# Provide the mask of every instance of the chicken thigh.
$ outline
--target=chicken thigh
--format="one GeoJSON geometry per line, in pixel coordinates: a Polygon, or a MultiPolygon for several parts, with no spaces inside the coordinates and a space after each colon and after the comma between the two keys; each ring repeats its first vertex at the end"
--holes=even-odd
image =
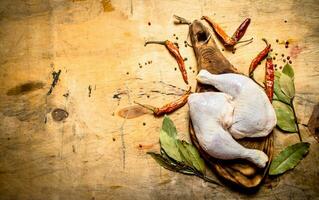
{"type": "Polygon", "coordinates": [[[254,163],[259,167],[265,167],[268,160],[267,154],[259,150],[245,148],[233,139],[228,130],[232,125],[233,119],[233,114],[235,106],[231,96],[227,94],[219,92],[206,92],[204,93],[196,93],[189,96],[188,102],[190,110],[190,115],[197,139],[201,147],[210,155],[216,158],[228,160],[241,158],[242,159],[246,159],[254,163]]]}
{"type": "Polygon", "coordinates": [[[247,137],[263,137],[268,135],[272,130],[275,126],[277,121],[275,112],[271,103],[262,88],[258,86],[255,82],[246,76],[232,73],[222,74],[216,75],[212,74],[205,70],[201,70],[197,77],[198,81],[204,84],[208,84],[213,86],[222,92],[228,94],[233,97],[234,109],[232,125],[228,128],[233,137],[237,139],[247,137]]]}

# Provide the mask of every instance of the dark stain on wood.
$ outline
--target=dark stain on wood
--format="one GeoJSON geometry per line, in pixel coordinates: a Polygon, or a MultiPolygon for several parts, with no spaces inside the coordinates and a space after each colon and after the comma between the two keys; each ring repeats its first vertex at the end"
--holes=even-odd
{"type": "Polygon", "coordinates": [[[60,74],[61,74],[61,70],[60,70],[57,72],[53,71],[52,74],[53,80],[51,84],[51,86],[47,94],[48,95],[50,95],[52,92],[54,88],[58,82],[60,74]]]}
{"type": "Polygon", "coordinates": [[[23,95],[36,90],[41,89],[43,88],[45,84],[42,82],[36,81],[32,81],[30,82],[24,83],[16,86],[12,88],[7,91],[7,95],[10,96],[23,95]]]}
{"type": "Polygon", "coordinates": [[[111,2],[111,0],[102,0],[101,2],[104,12],[110,12],[115,10],[111,2]]]}
{"type": "Polygon", "coordinates": [[[66,111],[62,109],[58,108],[54,109],[51,113],[52,117],[55,121],[61,121],[65,119],[69,116],[69,113],[66,111]]]}
{"type": "Polygon", "coordinates": [[[142,107],[137,105],[133,105],[133,106],[126,107],[122,109],[117,112],[118,116],[120,116],[120,117],[129,119],[136,118],[145,114],[151,113],[150,112],[150,111],[142,107]]]}
{"type": "Polygon", "coordinates": [[[88,88],[88,97],[91,97],[92,89],[91,85],[89,85],[88,88]]]}
{"type": "Polygon", "coordinates": [[[309,131],[313,134],[314,138],[319,142],[319,102],[314,108],[314,109],[308,123],[308,127],[309,131]]]}

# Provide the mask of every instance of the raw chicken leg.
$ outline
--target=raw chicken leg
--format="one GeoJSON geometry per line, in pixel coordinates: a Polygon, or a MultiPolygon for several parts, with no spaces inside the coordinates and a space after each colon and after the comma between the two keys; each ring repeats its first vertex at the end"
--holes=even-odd
{"type": "Polygon", "coordinates": [[[218,92],[207,92],[203,93],[196,93],[189,96],[188,102],[190,109],[190,115],[195,132],[200,145],[207,153],[216,158],[228,160],[241,158],[246,159],[254,163],[259,167],[265,167],[268,160],[267,156],[264,152],[257,150],[245,148],[234,140],[227,130],[232,125],[233,117],[234,105],[232,101],[232,97],[224,93],[218,92]]]}
{"type": "Polygon", "coordinates": [[[277,121],[274,109],[273,108],[264,91],[256,83],[246,76],[232,73],[222,74],[216,75],[212,74],[205,70],[201,70],[197,77],[197,80],[202,83],[212,85],[222,92],[231,95],[234,99],[233,98],[235,109],[234,107],[233,121],[229,131],[234,138],[255,137],[260,137],[267,136],[272,130],[276,124],[277,121]]]}

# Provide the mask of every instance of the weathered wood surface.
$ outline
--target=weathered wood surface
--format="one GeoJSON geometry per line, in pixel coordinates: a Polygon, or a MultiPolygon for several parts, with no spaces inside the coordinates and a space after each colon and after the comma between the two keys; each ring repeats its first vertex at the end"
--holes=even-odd
{"type": "MultiPolygon", "coordinates": [[[[101,1],[86,0],[70,1],[45,0],[21,1],[0,1],[0,88],[0,199],[183,199],[225,198],[229,199],[248,198],[269,199],[311,199],[318,198],[319,184],[318,169],[319,159],[318,153],[319,145],[305,127],[301,125],[302,138],[312,143],[309,155],[293,170],[280,177],[268,180],[257,193],[247,194],[206,183],[200,179],[170,172],[162,168],[149,157],[145,152],[158,150],[158,133],[162,119],[146,114],[130,119],[119,117],[117,112],[123,108],[133,105],[133,100],[154,105],[160,105],[177,97],[182,91],[167,85],[172,84],[181,88],[186,88],[178,70],[173,69],[178,66],[163,46],[142,46],[146,39],[174,39],[173,34],[177,34],[182,56],[189,58],[186,62],[191,85],[195,86],[196,63],[192,49],[183,45],[187,37],[188,26],[174,26],[172,15],[177,14],[189,19],[197,19],[204,14],[215,18],[229,33],[233,32],[245,17],[252,17],[252,22],[245,37],[254,37],[254,42],[250,45],[238,49],[235,54],[224,52],[226,56],[239,71],[247,73],[250,61],[264,45],[260,38],[266,37],[273,45],[274,52],[280,53],[275,62],[279,66],[284,64],[279,59],[282,53],[291,57],[296,74],[296,108],[298,118],[301,124],[307,124],[314,106],[319,100],[319,55],[318,51],[319,37],[319,4],[315,1],[222,1],[139,1],[135,0],[101,1]],[[62,121],[54,121],[50,112],[56,108],[63,108],[70,114],[62,121]],[[52,72],[61,70],[60,78],[51,95],[47,96],[52,80],[52,72]],[[282,44],[276,44],[275,39],[290,41],[288,50],[282,44]],[[153,63],[145,65],[149,60],[153,63]],[[137,63],[143,64],[141,69],[137,63]]],[[[188,139],[188,108],[186,106],[170,115],[181,134],[181,138],[188,139]]],[[[275,131],[275,154],[288,145],[299,141],[296,134],[285,134],[275,131]]],[[[264,73],[261,66],[256,73],[258,78],[262,79],[264,73]]]]}

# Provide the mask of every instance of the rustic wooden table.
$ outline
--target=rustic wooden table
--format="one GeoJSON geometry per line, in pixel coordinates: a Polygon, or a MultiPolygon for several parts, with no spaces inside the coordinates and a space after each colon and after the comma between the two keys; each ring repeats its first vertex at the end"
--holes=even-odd
{"type": "MultiPolygon", "coordinates": [[[[192,20],[205,15],[211,16],[231,34],[245,17],[252,17],[252,22],[244,38],[254,37],[254,43],[238,49],[235,53],[224,52],[226,56],[241,72],[247,73],[251,59],[265,46],[261,39],[265,36],[273,45],[273,53],[279,53],[275,62],[278,67],[283,65],[281,55],[290,56],[296,73],[296,107],[299,123],[307,124],[313,108],[319,100],[319,55],[318,51],[319,39],[319,5],[317,1],[230,1],[142,0],[73,0],[0,1],[0,155],[0,199],[213,199],[248,199],[252,198],[265,199],[313,199],[319,197],[318,154],[319,146],[306,128],[301,125],[302,139],[311,143],[310,153],[295,169],[277,178],[267,180],[258,192],[250,194],[207,183],[198,178],[174,173],[161,168],[150,156],[146,155],[146,151],[159,151],[158,138],[162,119],[143,113],[139,116],[132,116],[132,112],[124,118],[119,116],[118,112],[133,105],[133,100],[154,105],[160,105],[178,97],[183,92],[179,88],[186,89],[175,61],[162,46],[143,46],[145,40],[152,39],[162,40],[167,39],[179,42],[181,54],[188,58],[186,62],[190,83],[195,88],[196,64],[192,48],[183,46],[187,38],[188,26],[174,26],[172,15],[176,14],[192,20]],[[53,79],[52,73],[57,74],[60,70],[59,79],[51,94],[47,95],[53,79]],[[68,116],[58,111],[51,113],[56,108],[67,110],[68,116]],[[289,49],[282,44],[289,40],[289,49]]],[[[170,115],[176,124],[182,138],[188,140],[188,107],[186,106],[170,115]]],[[[285,134],[275,131],[275,154],[285,147],[298,141],[298,134],[285,134]]],[[[260,81],[264,73],[261,66],[256,73],[260,81]]]]}

